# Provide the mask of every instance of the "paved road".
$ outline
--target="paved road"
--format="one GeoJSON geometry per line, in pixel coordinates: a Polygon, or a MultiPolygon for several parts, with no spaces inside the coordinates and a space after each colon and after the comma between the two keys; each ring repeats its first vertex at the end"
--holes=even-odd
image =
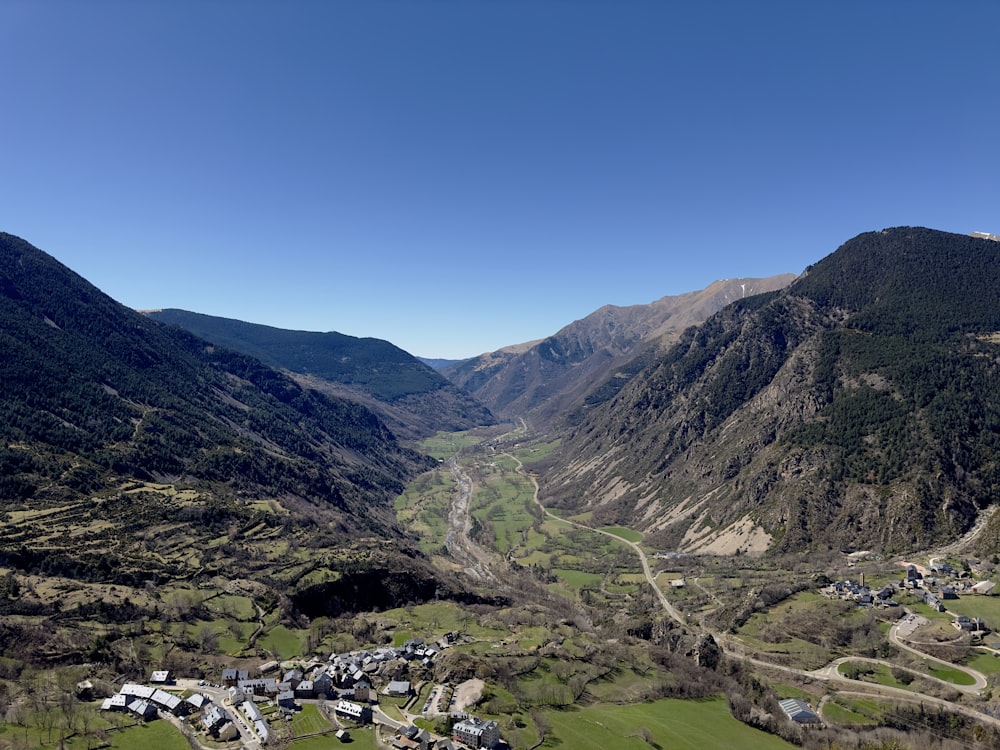
{"type": "Polygon", "coordinates": [[[985,675],[976,670],[931,656],[911,646],[905,642],[900,634],[901,628],[906,635],[913,631],[909,626],[913,623],[906,617],[891,626],[889,633],[889,641],[899,648],[915,655],[925,660],[951,669],[955,669],[965,673],[972,677],[975,681],[973,685],[960,685],[948,682],[944,683],[962,692],[978,695],[987,687],[987,681],[985,675]]]}
{"type": "MultiPolygon", "coordinates": [[[[921,703],[939,706],[996,727],[1000,727],[1000,719],[966,706],[932,696],[905,689],[854,680],[840,674],[838,666],[845,661],[870,661],[893,666],[891,662],[865,659],[860,657],[843,657],[818,670],[810,671],[776,664],[748,656],[741,647],[734,647],[725,634],[708,632],[703,627],[695,626],[712,636],[724,651],[730,656],[748,661],[758,667],[785,672],[807,678],[838,682],[850,685],[865,695],[879,694],[921,703]]],[[[533,500],[545,516],[584,529],[604,534],[630,546],[639,558],[645,577],[655,593],[663,609],[672,619],[685,626],[689,625],[684,615],[671,605],[665,594],[656,581],[645,553],[638,544],[624,539],[614,534],[563,518],[552,513],[540,502],[538,484],[534,477],[524,470],[523,464],[517,457],[507,453],[517,464],[517,470],[529,478],[534,487],[533,500]]],[[[890,631],[890,640],[901,648],[918,656],[967,673],[975,679],[975,684],[970,686],[958,685],[926,675],[922,676],[968,694],[978,695],[987,685],[985,676],[974,670],[931,657],[902,642],[898,633],[898,622],[890,631]]]]}

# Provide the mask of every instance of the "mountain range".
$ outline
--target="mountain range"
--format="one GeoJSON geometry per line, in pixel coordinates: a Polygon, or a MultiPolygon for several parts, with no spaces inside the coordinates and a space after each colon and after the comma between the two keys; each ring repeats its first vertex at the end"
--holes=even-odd
{"type": "Polygon", "coordinates": [[[507,419],[524,418],[538,427],[554,426],[569,411],[576,407],[592,388],[614,374],[613,382],[621,384],[646,362],[654,360],[690,326],[699,323],[733,301],[787,286],[795,277],[792,273],[761,279],[730,279],[715,282],[705,289],[680,295],[664,297],[649,304],[624,307],[607,305],[540,341],[514,346],[443,367],[442,373],[475,396],[497,414],[507,419]]]}
{"type": "Polygon", "coordinates": [[[165,550],[183,550],[170,575],[228,565],[225,545],[208,543],[222,533],[246,546],[291,525],[329,544],[362,538],[400,539],[391,504],[408,480],[436,462],[401,444],[379,417],[359,404],[310,389],[256,359],[210,343],[124,307],[43,252],[11,234],[0,234],[0,491],[8,517],[20,520],[0,529],[0,562],[24,569],[69,571],[76,576],[158,577],[165,568],[165,550]]]}
{"type": "Polygon", "coordinates": [[[457,431],[494,423],[494,417],[481,403],[420,360],[387,341],[373,338],[358,338],[335,332],[324,333],[289,330],[175,309],[146,311],[152,319],[183,328],[205,340],[251,356],[299,381],[303,386],[359,403],[377,414],[396,436],[403,440],[427,437],[439,431],[457,431]]]}
{"type": "MultiPolygon", "coordinates": [[[[646,363],[623,387],[593,389],[586,412],[565,434],[563,443],[541,475],[546,501],[576,511],[591,510],[594,524],[621,524],[646,531],[649,543],[681,551],[725,553],[837,548],[891,551],[920,548],[964,533],[1000,494],[1000,245],[989,240],[907,226],[861,234],[818,262],[785,289],[738,300],[687,332],[664,355],[646,363]]],[[[997,548],[997,531],[988,528],[983,544],[997,548]]]]}
{"type": "MultiPolygon", "coordinates": [[[[1000,493],[1000,245],[985,239],[904,226],[861,234],[796,276],[720,281],[704,290],[631,307],[605,307],[545,338],[444,367],[441,375],[388,342],[324,333],[296,332],[175,310],[141,314],[124,307],[38,249],[11,235],[0,235],[0,435],[0,494],[22,522],[8,527],[0,541],[5,561],[39,568],[67,555],[59,540],[73,533],[78,568],[155,571],[164,550],[204,541],[184,564],[198,570],[224,565],[224,557],[257,546],[260,561],[279,527],[306,544],[330,547],[372,538],[407,545],[390,504],[408,480],[435,463],[405,444],[440,430],[462,429],[520,418],[559,447],[536,468],[545,504],[645,532],[647,544],[685,552],[750,553],[833,548],[903,550],[954,538],[967,530],[1000,493]]],[[[1000,550],[997,530],[987,529],[983,545],[1000,550]]]]}

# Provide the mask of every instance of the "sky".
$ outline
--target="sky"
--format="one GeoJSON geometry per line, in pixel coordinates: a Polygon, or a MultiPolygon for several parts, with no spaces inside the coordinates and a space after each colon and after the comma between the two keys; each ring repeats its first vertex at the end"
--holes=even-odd
{"type": "Polygon", "coordinates": [[[607,304],[633,305],[704,288],[717,279],[799,273],[860,232],[910,224],[957,232],[1000,232],[1000,2],[903,1],[390,0],[261,2],[257,0],[4,0],[0,5],[0,229],[30,241],[119,301],[136,309],[174,307],[279,327],[386,339],[417,356],[458,359],[547,336],[607,304]]]}

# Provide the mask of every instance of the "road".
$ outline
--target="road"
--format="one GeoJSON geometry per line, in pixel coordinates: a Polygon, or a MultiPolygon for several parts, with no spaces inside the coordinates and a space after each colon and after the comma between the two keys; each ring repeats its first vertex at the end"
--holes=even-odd
{"type": "MultiPolygon", "coordinates": [[[[749,656],[738,646],[734,646],[727,635],[709,631],[699,624],[694,624],[695,628],[713,637],[726,654],[731,657],[744,660],[760,668],[781,671],[807,679],[817,679],[849,685],[866,695],[877,694],[942,707],[1000,729],[1000,719],[960,704],[910,690],[850,679],[839,672],[839,666],[846,661],[868,661],[893,666],[891,662],[853,657],[846,657],[835,660],[825,667],[812,671],[779,665],[749,656]]],[[[533,483],[533,501],[546,517],[590,531],[603,534],[629,546],[638,557],[646,580],[652,588],[664,612],[683,627],[691,626],[686,617],[671,604],[652,572],[647,556],[639,544],[625,539],[617,535],[557,516],[549,511],[540,501],[537,480],[523,468],[523,464],[515,455],[504,453],[517,464],[517,470],[533,483]]],[[[927,675],[922,676],[964,693],[978,696],[987,686],[986,677],[978,671],[930,656],[904,643],[899,633],[901,621],[890,628],[889,638],[894,645],[921,658],[968,673],[974,680],[974,685],[959,685],[927,675]]],[[[468,499],[471,495],[471,480],[458,470],[457,458],[451,460],[452,470],[460,482],[460,493],[466,493],[464,514],[468,515],[468,499]]],[[[460,547],[452,535],[462,536],[471,526],[453,522],[448,542],[460,547]]],[[[488,554],[476,545],[479,553],[488,559],[488,554]]],[[[488,570],[488,564],[481,563],[477,554],[476,561],[488,570]]],[[[975,531],[982,530],[980,524],[975,531]]]]}
{"type": "Polygon", "coordinates": [[[539,486],[534,476],[524,470],[523,463],[514,455],[506,453],[504,455],[516,462],[518,471],[528,478],[533,486],[533,501],[545,516],[560,522],[569,524],[581,529],[602,534],[631,547],[639,559],[645,578],[656,594],[663,610],[673,619],[682,625],[687,625],[685,616],[671,604],[661,588],[657,583],[646,555],[639,545],[615,534],[564,518],[558,516],[552,513],[539,501],[539,486]]]}
{"type": "Polygon", "coordinates": [[[975,681],[973,685],[960,685],[946,682],[946,684],[962,692],[978,695],[987,687],[986,677],[979,671],[932,656],[921,651],[906,643],[900,635],[900,629],[906,629],[910,615],[893,624],[889,632],[889,639],[892,644],[903,650],[913,654],[926,661],[935,663],[944,667],[961,671],[972,677],[975,681]]]}

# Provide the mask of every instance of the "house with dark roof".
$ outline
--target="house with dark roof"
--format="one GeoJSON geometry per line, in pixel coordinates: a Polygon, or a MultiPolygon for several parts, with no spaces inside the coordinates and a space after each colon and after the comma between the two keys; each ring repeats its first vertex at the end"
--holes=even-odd
{"type": "Polygon", "coordinates": [[[389,682],[386,688],[386,694],[397,697],[403,697],[411,694],[411,684],[407,681],[401,681],[395,680],[389,682]]]}
{"type": "Polygon", "coordinates": [[[156,707],[153,703],[141,698],[136,698],[128,704],[128,711],[138,717],[144,720],[151,720],[157,718],[158,715],[156,707]]]}
{"type": "Polygon", "coordinates": [[[312,680],[302,680],[295,686],[293,691],[297,699],[311,699],[315,697],[314,685],[312,680]]]}
{"type": "Polygon", "coordinates": [[[201,719],[201,723],[206,732],[218,735],[219,730],[227,723],[231,723],[231,716],[223,707],[210,703],[201,719]]]}
{"type": "Polygon", "coordinates": [[[240,670],[233,668],[227,668],[222,670],[222,684],[226,687],[232,687],[237,685],[239,681],[243,681],[249,679],[249,674],[247,670],[240,670]]]}

